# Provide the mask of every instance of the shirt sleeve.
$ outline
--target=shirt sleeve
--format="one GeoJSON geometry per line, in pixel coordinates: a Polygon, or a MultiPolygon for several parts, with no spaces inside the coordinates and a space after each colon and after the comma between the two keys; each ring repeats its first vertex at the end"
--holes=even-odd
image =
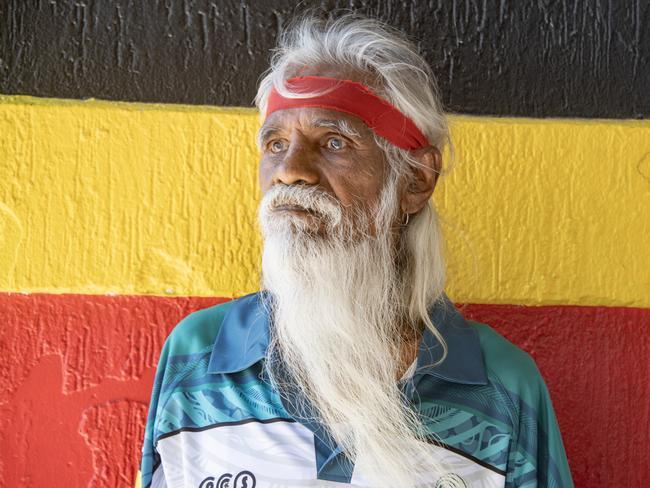
{"type": "Polygon", "coordinates": [[[155,377],[148,413],[142,451],[140,468],[136,482],[136,488],[167,488],[165,478],[160,456],[155,447],[157,418],[160,405],[160,398],[163,382],[166,374],[169,344],[169,340],[167,340],[162,350],[155,377]]]}
{"type": "Polygon", "coordinates": [[[556,417],[547,387],[539,372],[535,366],[537,376],[531,383],[531,388],[529,392],[523,391],[517,400],[519,413],[518,422],[509,453],[505,487],[510,488],[573,488],[574,486],[556,417]]]}

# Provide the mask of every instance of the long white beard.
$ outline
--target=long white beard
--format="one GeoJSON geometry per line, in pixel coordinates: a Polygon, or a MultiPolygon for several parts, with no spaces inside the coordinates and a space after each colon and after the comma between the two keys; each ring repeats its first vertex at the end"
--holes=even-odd
{"type": "MultiPolygon", "coordinates": [[[[355,472],[361,470],[372,487],[416,487],[417,471],[441,472],[441,468],[430,458],[430,451],[423,439],[420,420],[408,405],[399,388],[397,377],[401,364],[399,351],[403,344],[404,323],[410,297],[396,258],[400,251],[391,232],[391,224],[397,217],[396,182],[389,182],[384,189],[374,217],[369,217],[369,210],[345,210],[336,201],[312,188],[276,186],[266,194],[260,207],[260,220],[265,239],[262,266],[262,288],[271,292],[273,324],[268,357],[277,359],[289,374],[293,389],[297,388],[314,406],[319,420],[356,464],[355,472]],[[321,220],[272,212],[274,207],[283,203],[296,204],[314,211],[321,220]],[[371,237],[369,231],[373,222],[377,234],[371,237]],[[315,231],[319,224],[325,235],[315,231]]],[[[282,395],[284,388],[274,372],[279,365],[271,360],[267,362],[267,370],[282,395]]]]}

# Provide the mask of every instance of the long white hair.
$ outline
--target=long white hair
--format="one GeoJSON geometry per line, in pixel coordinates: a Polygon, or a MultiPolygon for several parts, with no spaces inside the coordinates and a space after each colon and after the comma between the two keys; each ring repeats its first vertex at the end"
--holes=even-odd
{"type": "MultiPolygon", "coordinates": [[[[286,188],[270,189],[260,208],[260,219],[265,237],[263,264],[263,287],[278,295],[273,312],[280,323],[273,335],[271,349],[276,349],[307,396],[316,400],[316,407],[335,438],[354,457],[365,456],[376,486],[414,486],[411,470],[414,456],[426,456],[425,436],[418,426],[418,419],[407,408],[394,387],[396,360],[380,362],[373,354],[385,359],[403,344],[397,334],[403,318],[413,327],[423,323],[443,345],[443,361],[447,345],[428,315],[442,295],[445,279],[442,238],[437,214],[431,200],[411,218],[402,230],[396,250],[386,229],[395,218],[400,219],[397,202],[400,183],[408,182],[419,163],[407,152],[375,134],[375,140],[384,153],[389,169],[379,202],[371,219],[380,230],[378,238],[364,238],[352,245],[344,210],[318,191],[286,188]],[[274,222],[273,207],[287,201],[313,209],[334,230],[341,230],[335,242],[301,241],[298,222],[274,222]],[[336,310],[326,309],[318,318],[314,308],[329,300],[336,301],[336,310]],[[345,367],[355,369],[347,375],[330,363],[338,354],[345,367]],[[366,344],[360,336],[374,326],[379,331],[366,344]],[[306,331],[306,322],[318,324],[321,329],[306,331]],[[413,449],[401,448],[403,443],[413,443],[413,449]]],[[[373,82],[366,83],[378,95],[389,101],[414,122],[431,143],[442,152],[449,139],[448,127],[432,72],[414,46],[398,32],[378,21],[351,14],[334,19],[320,20],[312,16],[302,17],[282,34],[268,71],[262,79],[255,101],[263,118],[272,87],[286,97],[301,97],[315,95],[289,93],[284,82],[308,66],[319,66],[368,74],[373,82]]],[[[441,467],[429,461],[441,475],[441,467]]]]}

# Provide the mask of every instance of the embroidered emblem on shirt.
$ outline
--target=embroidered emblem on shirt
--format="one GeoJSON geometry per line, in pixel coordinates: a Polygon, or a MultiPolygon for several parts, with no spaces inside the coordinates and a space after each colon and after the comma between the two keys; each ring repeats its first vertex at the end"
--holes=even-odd
{"type": "Polygon", "coordinates": [[[456,474],[450,473],[442,476],[436,483],[434,488],[468,488],[468,486],[462,478],[456,474]]]}
{"type": "Polygon", "coordinates": [[[256,479],[252,472],[248,471],[242,471],[234,476],[230,473],[226,473],[220,476],[215,483],[215,478],[211,476],[207,477],[200,483],[198,488],[255,488],[256,484],[256,479]]]}

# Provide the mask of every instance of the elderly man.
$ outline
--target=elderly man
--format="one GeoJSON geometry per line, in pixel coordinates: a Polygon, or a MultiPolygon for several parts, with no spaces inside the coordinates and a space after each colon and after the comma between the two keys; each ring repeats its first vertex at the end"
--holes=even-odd
{"type": "Polygon", "coordinates": [[[264,238],[261,292],[193,313],[173,330],[162,351],[148,418],[141,468],[143,487],[257,488],[353,485],[361,487],[570,487],[572,481],[548,392],[532,359],[486,325],[465,320],[443,294],[444,274],[440,232],[431,196],[442,168],[441,151],[450,136],[430,69],[411,43],[378,21],[347,16],[327,22],[305,18],[285,32],[255,99],[264,120],[258,138],[261,155],[259,175],[263,198],[258,212],[264,238]]]}

